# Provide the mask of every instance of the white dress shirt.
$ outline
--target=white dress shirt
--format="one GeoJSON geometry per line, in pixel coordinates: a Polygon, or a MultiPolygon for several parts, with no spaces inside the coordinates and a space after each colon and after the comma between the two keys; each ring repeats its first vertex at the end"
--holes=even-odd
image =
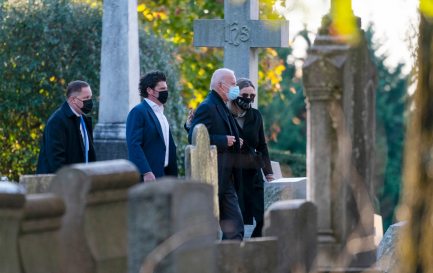
{"type": "Polygon", "coordinates": [[[157,117],[161,127],[166,148],[164,167],[168,167],[169,151],[169,126],[168,121],[165,115],[164,114],[164,106],[162,105],[160,106],[148,99],[146,97],[145,100],[152,109],[157,117]]]}

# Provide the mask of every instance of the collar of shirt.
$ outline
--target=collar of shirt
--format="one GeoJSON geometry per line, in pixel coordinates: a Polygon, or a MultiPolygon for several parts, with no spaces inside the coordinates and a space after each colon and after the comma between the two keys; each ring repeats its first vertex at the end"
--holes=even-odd
{"type": "Polygon", "coordinates": [[[158,105],[154,102],[146,98],[145,99],[145,100],[148,104],[155,112],[159,112],[163,113],[164,111],[164,106],[162,105],[158,105]]]}
{"type": "Polygon", "coordinates": [[[78,117],[82,116],[76,112],[69,104],[68,102],[68,105],[74,114],[78,117]]]}

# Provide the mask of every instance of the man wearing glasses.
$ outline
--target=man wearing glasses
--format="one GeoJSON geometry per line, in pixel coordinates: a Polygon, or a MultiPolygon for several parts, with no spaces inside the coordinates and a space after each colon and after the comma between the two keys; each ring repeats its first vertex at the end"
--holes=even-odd
{"type": "Polygon", "coordinates": [[[87,116],[92,110],[93,105],[91,88],[87,82],[77,80],[69,83],[67,87],[66,96],[66,100],[61,107],[54,112],[49,119],[44,130],[38,162],[37,169],[37,174],[45,174],[54,173],[63,166],[75,163],[84,163],[91,162],[96,160],[95,152],[93,142],[93,131],[91,118],[87,116]]]}

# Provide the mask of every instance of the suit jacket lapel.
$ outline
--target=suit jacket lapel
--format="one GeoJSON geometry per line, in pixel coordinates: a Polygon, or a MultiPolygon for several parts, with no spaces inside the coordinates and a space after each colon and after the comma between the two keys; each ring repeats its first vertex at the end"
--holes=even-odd
{"type": "Polygon", "coordinates": [[[159,134],[162,139],[164,139],[161,126],[159,121],[156,115],[153,110],[146,101],[142,100],[144,101],[142,102],[144,105],[146,110],[149,112],[152,119],[155,124],[156,127],[159,134]]]}
{"type": "Polygon", "coordinates": [[[225,106],[220,98],[215,96],[218,96],[218,94],[214,91],[211,92],[212,99],[216,105],[217,109],[217,110],[222,118],[226,124],[230,131],[230,134],[233,135],[232,129],[231,128],[230,123],[228,119],[228,108],[226,111],[226,106],[225,106]]]}

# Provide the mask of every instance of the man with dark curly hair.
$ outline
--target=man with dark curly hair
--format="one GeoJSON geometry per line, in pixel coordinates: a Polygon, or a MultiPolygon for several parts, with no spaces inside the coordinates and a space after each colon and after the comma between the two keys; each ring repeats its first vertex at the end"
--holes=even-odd
{"type": "Polygon", "coordinates": [[[140,172],[142,181],[151,181],[163,176],[177,176],[177,168],[176,147],[170,130],[168,121],[164,113],[164,105],[168,98],[169,93],[165,74],[159,71],[153,71],[144,75],[140,80],[139,88],[140,94],[144,99],[143,101],[132,109],[128,115],[126,126],[126,137],[128,149],[128,159],[135,164],[140,172]]]}

